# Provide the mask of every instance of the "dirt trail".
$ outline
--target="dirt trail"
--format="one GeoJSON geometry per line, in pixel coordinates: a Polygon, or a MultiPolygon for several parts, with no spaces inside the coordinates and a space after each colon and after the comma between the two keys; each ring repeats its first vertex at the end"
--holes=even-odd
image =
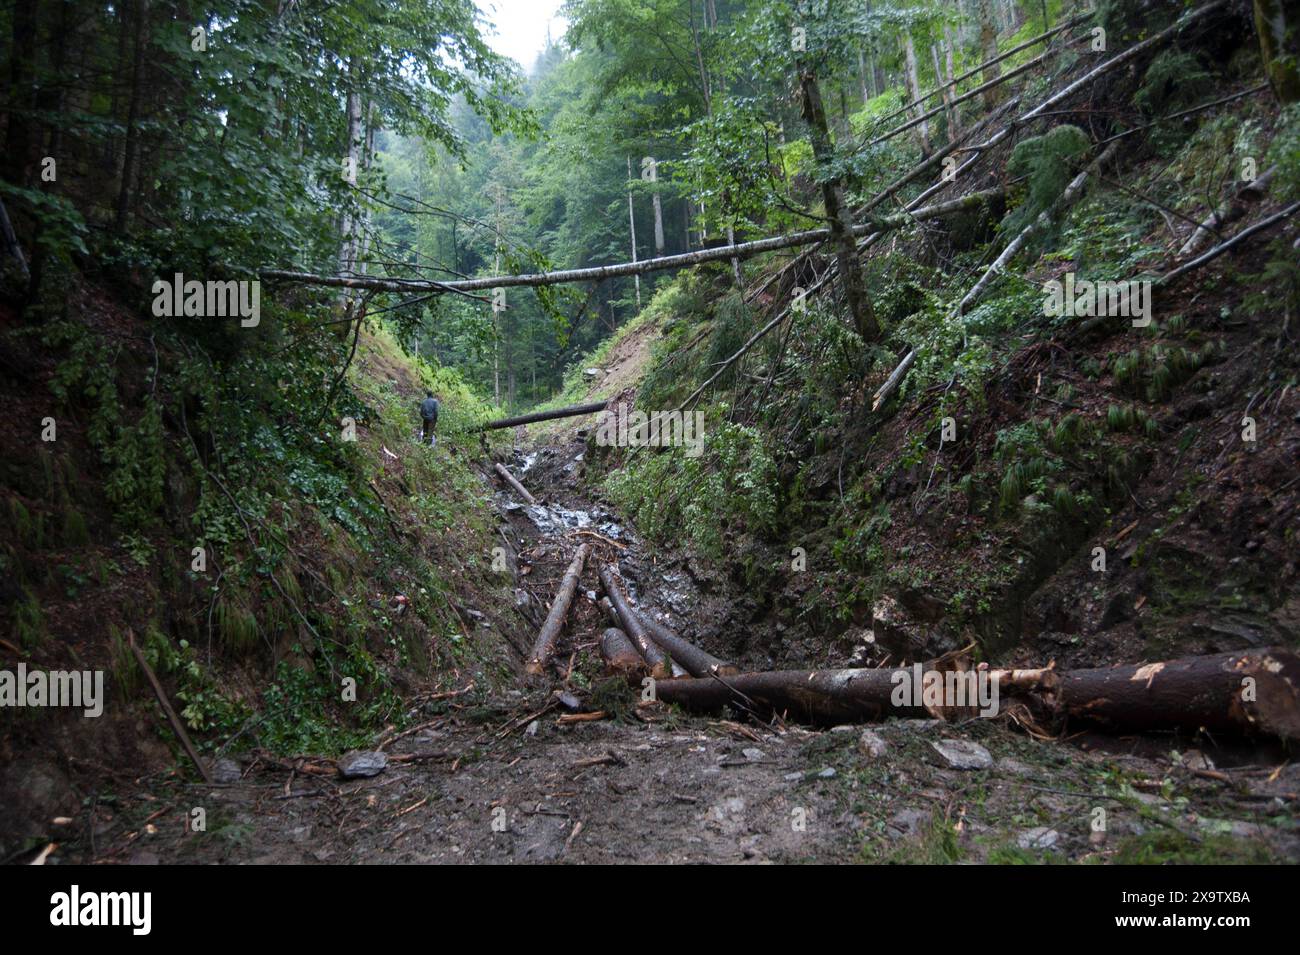
{"type": "MultiPolygon", "coordinates": [[[[594,709],[600,692],[596,639],[605,622],[593,601],[596,561],[619,558],[637,603],[680,627],[692,602],[726,598],[702,593],[689,559],[658,564],[630,527],[581,491],[582,441],[571,432],[566,443],[517,450],[510,466],[543,504],[525,507],[497,482],[495,494],[522,616],[539,623],[579,538],[595,545],[556,658],[563,676],[471,707],[449,699],[428,702],[425,726],[386,745],[389,767],[373,778],[342,782],[328,766],[256,763],[240,766],[241,781],[219,786],[189,786],[163,780],[121,805],[94,858],[108,862],[350,863],[417,862],[678,862],[1162,860],[1161,852],[1261,861],[1300,857],[1294,810],[1300,770],[1271,750],[1188,750],[1189,741],[1077,738],[1070,743],[1037,740],[999,721],[978,720],[956,726],[925,719],[822,730],[622,709],[622,719],[565,723],[565,708],[550,693],[561,684],[594,709]],[[185,820],[200,805],[208,814],[205,833],[187,832],[185,820]]],[[[707,649],[723,655],[730,649],[686,628],[707,649]]],[[[474,624],[488,629],[503,624],[481,615],[474,624]]]]}

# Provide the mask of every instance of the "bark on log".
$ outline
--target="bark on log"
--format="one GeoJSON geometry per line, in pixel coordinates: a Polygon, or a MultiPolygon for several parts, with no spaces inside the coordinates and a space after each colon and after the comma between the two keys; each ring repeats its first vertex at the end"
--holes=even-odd
{"type": "MultiPolygon", "coordinates": [[[[602,597],[598,604],[609,620],[613,628],[618,629],[623,627],[622,620],[607,597],[602,597]]],[[[677,660],[670,657],[669,662],[671,669],[671,676],[675,677],[692,675],[677,660]]],[[[645,627],[646,621],[638,615],[638,619],[645,627]]],[[[660,644],[655,640],[656,646],[660,644]]],[[[641,658],[638,653],[638,661],[641,658]]]]}
{"type": "Polygon", "coordinates": [[[1300,210],[1300,202],[1297,202],[1239,232],[1230,239],[1212,248],[1200,256],[1163,275],[1154,282],[1155,286],[1163,286],[1186,273],[1198,269],[1242,242],[1251,236],[1266,230],[1283,221],[1300,210]]]}
{"type": "Polygon", "coordinates": [[[1166,662],[1066,671],[1060,675],[1058,710],[1066,717],[1129,730],[1156,730],[1176,727],[1245,734],[1264,734],[1284,739],[1300,739],[1300,658],[1286,649],[1273,648],[1177,659],[1166,662]]]}
{"type": "Polygon", "coordinates": [[[495,463],[494,468],[498,475],[528,504],[537,504],[536,498],[500,463],[495,463]]]}
{"type": "Polygon", "coordinates": [[[1208,216],[1201,222],[1177,253],[1179,257],[1193,254],[1199,251],[1213,236],[1222,239],[1219,229],[1240,220],[1247,212],[1247,200],[1261,198],[1274,176],[1277,168],[1273,167],[1263,173],[1250,183],[1243,184],[1226,203],[1212,209],[1208,216]]]}
{"type": "Polygon", "coordinates": [[[531,657],[525,668],[529,675],[540,675],[553,655],[556,642],[575,593],[590,546],[582,543],[577,550],[562,579],[559,590],[550,608],[547,618],[539,632],[531,657]]]}
{"type": "MultiPolygon", "coordinates": [[[[772,251],[824,242],[832,235],[830,229],[815,229],[674,255],[604,266],[535,274],[490,276],[473,279],[444,282],[422,279],[388,279],[384,278],[328,276],[292,271],[264,269],[259,273],[263,279],[305,284],[404,293],[468,292],[501,287],[533,287],[611,278],[690,266],[708,262],[750,257],[772,251]]],[[[897,228],[916,218],[934,217],[957,211],[955,207],[942,204],[944,208],[917,210],[910,216],[900,214],[870,221],[853,227],[854,236],[861,236],[885,228],[897,228]]],[[[506,419],[483,428],[510,426],[510,422],[524,423],[547,418],[526,416],[516,419],[506,419]]],[[[540,413],[552,417],[565,416],[554,412],[540,413]]]]}
{"type": "Polygon", "coordinates": [[[631,608],[621,589],[617,571],[609,565],[603,565],[599,571],[599,578],[620,621],[623,629],[649,666],[651,676],[658,680],[668,678],[671,673],[667,657],[654,641],[631,608]]]}
{"type": "Polygon", "coordinates": [[[620,676],[637,683],[646,671],[645,663],[625,633],[616,627],[610,627],[603,631],[600,640],[600,650],[606,665],[606,674],[620,676]]]}
{"type": "Polygon", "coordinates": [[[695,711],[712,711],[729,706],[764,716],[774,713],[804,722],[819,724],[882,719],[889,715],[923,718],[929,715],[923,706],[893,707],[891,701],[895,685],[892,675],[895,671],[883,669],[835,669],[818,671],[771,671],[699,678],[661,679],[656,682],[657,700],[695,711]]]}
{"type": "Polygon", "coordinates": [[[698,648],[661,623],[645,617],[638,617],[656,644],[665,651],[674,663],[678,663],[693,677],[703,677],[713,673],[724,675],[735,674],[739,672],[738,668],[698,648]]]}
{"type": "Polygon", "coordinates": [[[609,403],[605,401],[572,406],[487,422],[471,430],[476,431],[496,430],[549,420],[595,413],[604,410],[609,403]]]}
{"type": "MultiPolygon", "coordinates": [[[[1144,731],[1182,729],[1267,735],[1286,740],[1300,739],[1300,659],[1290,650],[1275,648],[1177,659],[1165,662],[1057,672],[1051,669],[986,671],[998,680],[1000,709],[1005,698],[1023,701],[1048,720],[1082,721],[1107,729],[1144,731]]],[[[930,715],[926,708],[911,700],[911,705],[894,705],[894,688],[913,677],[913,670],[843,669],[839,670],[744,673],[727,677],[660,679],[656,685],[657,699],[693,710],[717,710],[726,704],[762,715],[777,713],[815,724],[930,715]]]]}

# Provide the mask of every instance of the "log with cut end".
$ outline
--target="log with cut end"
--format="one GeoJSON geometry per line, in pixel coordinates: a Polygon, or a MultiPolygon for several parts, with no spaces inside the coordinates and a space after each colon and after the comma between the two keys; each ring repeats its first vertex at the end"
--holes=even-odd
{"type": "Polygon", "coordinates": [[[589,545],[583,544],[577,550],[562,579],[559,590],[551,606],[546,620],[540,630],[529,661],[526,666],[526,672],[531,675],[540,675],[554,653],[555,645],[576,590],[589,549],[589,545]]]}
{"type": "Polygon", "coordinates": [[[609,565],[603,565],[599,571],[599,577],[606,593],[624,630],[649,666],[651,676],[658,680],[669,677],[671,672],[668,660],[664,653],[652,638],[632,609],[620,586],[617,571],[609,565]]]}
{"type": "MultiPolygon", "coordinates": [[[[1300,739],[1300,658],[1287,649],[1271,649],[1175,659],[1171,661],[1059,672],[1050,668],[984,671],[989,678],[997,677],[999,710],[1009,698],[1029,704],[1032,711],[1050,721],[1085,722],[1110,730],[1153,731],[1180,728],[1225,733],[1270,735],[1284,740],[1300,739]]],[[[775,713],[815,724],[929,715],[914,697],[895,706],[894,690],[915,676],[913,670],[841,669],[816,671],[778,671],[657,681],[657,699],[698,711],[715,711],[726,705],[762,715],[775,713]]]]}
{"type": "Polygon", "coordinates": [[[529,504],[537,504],[536,500],[533,496],[508,470],[502,463],[496,463],[494,466],[496,472],[523,500],[529,504]]]}
{"type": "Polygon", "coordinates": [[[645,663],[628,637],[621,629],[611,627],[604,630],[600,639],[600,651],[606,665],[607,674],[621,676],[634,681],[646,672],[645,663]]]}
{"type": "Polygon", "coordinates": [[[608,401],[603,401],[571,406],[551,410],[491,421],[478,426],[472,430],[477,431],[496,430],[549,420],[595,413],[603,410],[607,407],[608,401]]]}
{"type": "Polygon", "coordinates": [[[700,649],[684,639],[667,627],[647,617],[640,617],[641,621],[656,644],[668,654],[673,662],[679,663],[691,676],[702,677],[715,672],[723,675],[739,673],[738,668],[700,649]]]}
{"type": "MultiPolygon", "coordinates": [[[[598,604],[601,610],[605,613],[613,628],[618,629],[623,627],[622,620],[607,597],[601,597],[598,604]]],[[[669,663],[671,667],[671,677],[692,675],[674,659],[669,658],[669,663]]],[[[644,626],[645,621],[638,617],[644,626]]]]}
{"type": "Polygon", "coordinates": [[[1165,662],[1065,671],[1060,674],[1058,711],[1069,720],[1081,720],[1117,729],[1146,730],[1176,728],[1274,736],[1283,739],[1300,739],[1300,659],[1291,651],[1275,648],[1182,658],[1165,662]]]}

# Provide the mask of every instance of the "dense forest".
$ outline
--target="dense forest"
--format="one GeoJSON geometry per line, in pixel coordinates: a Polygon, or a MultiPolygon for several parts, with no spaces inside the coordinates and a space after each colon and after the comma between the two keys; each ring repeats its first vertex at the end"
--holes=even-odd
{"type": "Polygon", "coordinates": [[[463,862],[1294,863],[1300,856],[1295,746],[1300,734],[1300,359],[1300,10],[1272,0],[565,0],[527,64],[498,53],[493,39],[523,7],[459,0],[9,0],[0,7],[0,393],[0,863],[38,864],[463,862]]]}

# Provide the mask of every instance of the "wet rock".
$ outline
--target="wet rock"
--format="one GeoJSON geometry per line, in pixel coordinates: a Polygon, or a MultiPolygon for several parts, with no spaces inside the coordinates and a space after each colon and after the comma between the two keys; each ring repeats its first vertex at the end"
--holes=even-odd
{"type": "Polygon", "coordinates": [[[858,741],[858,749],[865,756],[872,759],[877,759],[883,756],[888,750],[888,744],[879,734],[872,730],[868,729],[862,732],[858,741]]]}
{"type": "Polygon", "coordinates": [[[1181,763],[1185,767],[1191,770],[1207,771],[1215,769],[1215,765],[1201,750],[1191,749],[1182,755],[1181,763]]]}
{"type": "Polygon", "coordinates": [[[1021,833],[1017,839],[1017,843],[1020,848],[1025,850],[1044,849],[1050,848],[1058,842],[1059,835],[1056,830],[1045,827],[1035,827],[1021,833]]]}
{"type": "Polygon", "coordinates": [[[380,751],[351,751],[338,760],[338,774],[345,779],[373,777],[383,772],[387,765],[387,755],[380,751]]]}
{"type": "Polygon", "coordinates": [[[229,758],[219,758],[212,764],[210,772],[214,782],[221,784],[238,783],[242,777],[242,770],[238,762],[229,758]]]}
{"type": "Polygon", "coordinates": [[[917,809],[905,809],[890,817],[888,824],[889,834],[896,837],[900,835],[917,835],[929,821],[932,816],[929,812],[917,809]]]}
{"type": "Polygon", "coordinates": [[[993,765],[992,755],[984,747],[971,741],[956,739],[933,741],[931,745],[950,768],[965,770],[987,769],[993,765]]]}
{"type": "Polygon", "coordinates": [[[557,691],[555,695],[556,701],[567,710],[574,712],[582,709],[582,702],[574,695],[566,691],[557,691]]]}

